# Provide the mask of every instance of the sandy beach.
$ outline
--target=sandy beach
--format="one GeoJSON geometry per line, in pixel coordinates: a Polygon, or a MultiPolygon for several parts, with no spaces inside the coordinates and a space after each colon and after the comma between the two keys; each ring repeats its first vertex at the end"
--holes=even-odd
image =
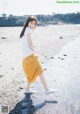
{"type": "MultiPolygon", "coordinates": [[[[80,64],[80,25],[53,25],[55,26],[37,27],[35,30],[32,36],[33,41],[34,45],[34,48],[39,57],[39,59],[41,62],[45,70],[44,74],[48,83],[49,87],[58,89],[58,92],[55,93],[50,95],[46,95],[43,93],[44,89],[40,81],[38,77],[36,81],[32,86],[32,88],[33,88],[39,92],[33,95],[32,94],[33,103],[36,105],[42,102],[44,102],[44,100],[56,100],[58,104],[47,104],[41,109],[34,114],[80,114],[80,64]]],[[[26,80],[22,67],[22,55],[20,45],[20,40],[19,35],[22,29],[21,27],[3,27],[1,28],[0,29],[0,86],[0,107],[5,105],[9,107],[9,111],[13,109],[17,102],[19,102],[21,99],[20,93],[26,85],[26,80]]]]}

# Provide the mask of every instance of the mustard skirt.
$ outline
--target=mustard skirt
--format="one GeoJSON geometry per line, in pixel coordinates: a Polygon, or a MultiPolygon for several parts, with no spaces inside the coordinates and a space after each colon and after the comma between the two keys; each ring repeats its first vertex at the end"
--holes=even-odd
{"type": "Polygon", "coordinates": [[[38,56],[34,54],[31,54],[31,55],[23,59],[23,60],[22,64],[24,73],[25,73],[26,79],[29,83],[31,83],[35,81],[37,77],[38,76],[44,71],[43,67],[41,65],[40,61],[38,60],[38,56]]]}

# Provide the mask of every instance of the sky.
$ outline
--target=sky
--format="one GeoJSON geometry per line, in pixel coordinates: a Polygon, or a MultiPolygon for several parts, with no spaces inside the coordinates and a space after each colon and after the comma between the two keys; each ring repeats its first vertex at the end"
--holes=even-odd
{"type": "Polygon", "coordinates": [[[55,2],[58,0],[0,0],[0,14],[5,13],[8,15],[10,14],[17,15],[31,15],[42,14],[46,15],[47,14],[52,14],[53,12],[56,13],[69,13],[76,12],[80,12],[80,4],[60,4],[55,2]]]}

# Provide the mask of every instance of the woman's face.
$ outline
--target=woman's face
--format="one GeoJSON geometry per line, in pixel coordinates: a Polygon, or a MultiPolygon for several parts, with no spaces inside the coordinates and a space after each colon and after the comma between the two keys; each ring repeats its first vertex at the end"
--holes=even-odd
{"type": "Polygon", "coordinates": [[[32,21],[31,22],[30,21],[28,25],[31,29],[35,29],[36,25],[36,21],[32,21]]]}

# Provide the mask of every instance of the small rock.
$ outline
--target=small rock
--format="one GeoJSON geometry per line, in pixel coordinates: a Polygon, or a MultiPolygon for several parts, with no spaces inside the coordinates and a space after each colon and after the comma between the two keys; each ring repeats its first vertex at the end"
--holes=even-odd
{"type": "Polygon", "coordinates": [[[11,69],[14,70],[14,68],[11,69]]]}
{"type": "Polygon", "coordinates": [[[65,54],[63,54],[63,56],[68,56],[65,54]]]}
{"type": "Polygon", "coordinates": [[[57,58],[60,59],[60,57],[57,58]]]}
{"type": "Polygon", "coordinates": [[[44,57],[46,57],[45,55],[44,57]]]}
{"type": "Polygon", "coordinates": [[[59,39],[63,39],[62,35],[61,37],[60,35],[59,39]]]}
{"type": "Polygon", "coordinates": [[[61,60],[64,60],[64,58],[61,58],[61,60]]]}
{"type": "Polygon", "coordinates": [[[5,75],[0,75],[0,77],[3,77],[5,75]]]}
{"type": "Polygon", "coordinates": [[[23,89],[23,87],[19,87],[19,89],[23,89]]]}
{"type": "Polygon", "coordinates": [[[1,37],[1,39],[6,39],[6,37],[1,37]]]}
{"type": "Polygon", "coordinates": [[[17,98],[17,95],[15,95],[15,98],[17,98]]]}
{"type": "Polygon", "coordinates": [[[54,59],[54,57],[49,57],[52,59],[54,59]]]}
{"type": "Polygon", "coordinates": [[[43,69],[46,70],[46,69],[47,68],[43,69]]]}

